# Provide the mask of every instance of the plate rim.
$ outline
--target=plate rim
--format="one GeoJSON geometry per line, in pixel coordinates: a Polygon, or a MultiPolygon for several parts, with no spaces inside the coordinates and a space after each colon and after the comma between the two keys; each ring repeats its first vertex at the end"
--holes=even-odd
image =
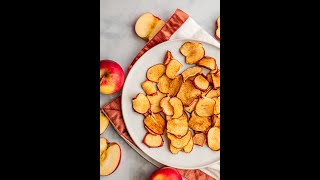
{"type": "MultiPolygon", "coordinates": [[[[159,161],[155,159],[142,150],[137,144],[131,136],[131,135],[128,129],[125,119],[123,115],[123,103],[124,99],[122,98],[124,93],[124,92],[122,89],[121,96],[121,110],[124,123],[127,130],[132,140],[136,145],[143,153],[159,163],[163,165],[164,165],[180,169],[199,169],[209,167],[214,164],[220,161],[220,156],[219,159],[211,163],[207,164],[203,166],[197,166],[190,168],[176,166],[169,163],[163,163],[163,161],[159,161]]],[[[208,44],[220,50],[220,48],[211,43],[200,40],[191,39],[187,38],[188,39],[182,38],[181,39],[177,39],[165,41],[161,43],[157,44],[157,45],[151,48],[140,57],[139,59],[145,55],[145,53],[158,46],[160,46],[168,43],[182,41],[190,41],[197,42],[201,43],[208,44]]],[[[129,76],[134,65],[133,65],[126,77],[123,87],[125,87],[125,86],[127,82],[127,77],[129,76]]]]}

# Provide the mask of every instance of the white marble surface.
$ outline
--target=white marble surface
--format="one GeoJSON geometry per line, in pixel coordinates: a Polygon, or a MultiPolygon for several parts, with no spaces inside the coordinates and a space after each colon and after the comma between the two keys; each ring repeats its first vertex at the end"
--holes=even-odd
{"type": "MultiPolygon", "coordinates": [[[[146,42],[139,38],[134,31],[134,25],[138,17],[145,12],[150,12],[166,21],[174,12],[178,8],[189,14],[198,24],[210,34],[214,34],[215,20],[220,14],[220,0],[164,0],[100,0],[100,59],[110,59],[118,62],[127,74],[127,69],[129,64],[146,42]]],[[[111,125],[107,129],[101,136],[106,137],[109,141],[119,143],[122,149],[122,157],[121,162],[118,168],[113,174],[104,177],[100,177],[101,180],[106,180],[111,179],[118,180],[142,180],[147,179],[153,171],[158,168],[147,161],[132,149],[116,132],[111,125]]],[[[121,93],[121,91],[111,95],[100,95],[100,107],[110,101],[121,93]]]]}

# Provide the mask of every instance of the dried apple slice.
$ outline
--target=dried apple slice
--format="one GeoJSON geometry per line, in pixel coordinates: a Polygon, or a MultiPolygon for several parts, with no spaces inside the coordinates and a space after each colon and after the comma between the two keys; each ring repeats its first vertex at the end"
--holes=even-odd
{"type": "Polygon", "coordinates": [[[148,69],[147,74],[147,79],[154,82],[158,82],[160,77],[165,73],[166,69],[166,67],[162,64],[157,64],[153,66],[148,69]]]}
{"type": "Polygon", "coordinates": [[[189,79],[187,79],[181,86],[179,91],[177,95],[178,98],[182,101],[183,105],[188,106],[190,106],[194,100],[198,98],[201,94],[201,91],[194,86],[192,81],[189,79]]]}
{"type": "Polygon", "coordinates": [[[169,148],[170,152],[173,154],[177,154],[183,149],[181,148],[176,148],[171,144],[170,143],[169,148]]]}
{"type": "Polygon", "coordinates": [[[212,115],[212,121],[214,125],[214,127],[216,127],[220,128],[220,118],[218,116],[214,115],[213,117],[212,115]]]}
{"type": "Polygon", "coordinates": [[[164,94],[159,91],[158,92],[157,90],[156,95],[149,96],[149,94],[147,97],[150,102],[151,106],[151,112],[156,113],[158,113],[162,111],[162,108],[160,106],[160,100],[161,102],[162,98],[166,96],[166,94],[164,94]]]}
{"type": "Polygon", "coordinates": [[[220,41],[220,15],[217,19],[216,24],[217,28],[215,34],[216,39],[219,41],[220,41]]]}
{"type": "Polygon", "coordinates": [[[145,129],[149,132],[148,133],[155,135],[158,135],[152,131],[145,125],[144,124],[145,129]]]}
{"type": "Polygon", "coordinates": [[[183,80],[182,75],[179,75],[177,76],[172,80],[170,85],[169,88],[168,94],[171,98],[172,97],[176,96],[183,82],[183,80]]]}
{"type": "Polygon", "coordinates": [[[220,114],[220,96],[212,99],[215,101],[214,113],[215,115],[220,114]]]}
{"type": "Polygon", "coordinates": [[[195,42],[186,42],[181,46],[179,50],[182,55],[185,56],[185,60],[187,64],[195,64],[201,59],[204,57],[205,51],[201,43],[195,42]]]}
{"type": "Polygon", "coordinates": [[[174,97],[170,99],[169,102],[173,108],[173,112],[174,112],[172,116],[172,118],[178,118],[182,116],[184,111],[183,110],[183,105],[180,99],[176,97],[174,97]]]}
{"type": "Polygon", "coordinates": [[[191,113],[194,109],[198,100],[199,99],[194,99],[192,103],[190,103],[192,104],[188,106],[184,106],[184,108],[187,112],[191,113]]]}
{"type": "Polygon", "coordinates": [[[210,72],[206,75],[207,81],[210,83],[208,84],[213,84],[212,75],[210,72]]]}
{"type": "Polygon", "coordinates": [[[215,100],[211,99],[212,98],[203,97],[202,98],[201,97],[196,105],[195,110],[195,111],[198,116],[212,116],[214,113],[215,100]]]}
{"type": "Polygon", "coordinates": [[[184,83],[189,77],[194,76],[200,73],[201,71],[202,73],[202,68],[198,66],[196,66],[188,68],[181,73],[181,74],[183,78],[184,83]]]}
{"type": "Polygon", "coordinates": [[[171,51],[167,50],[164,60],[164,65],[167,65],[173,58],[171,51]]]}
{"type": "Polygon", "coordinates": [[[164,97],[160,102],[160,107],[161,107],[164,114],[168,116],[172,116],[174,112],[174,110],[170,103],[169,104],[170,97],[164,97]]]}
{"type": "Polygon", "coordinates": [[[209,86],[209,83],[205,77],[201,74],[200,74],[198,75],[197,75],[193,82],[194,86],[198,89],[202,91],[206,91],[209,86]]]}
{"type": "Polygon", "coordinates": [[[196,133],[193,138],[193,141],[195,145],[202,146],[205,144],[206,140],[206,135],[203,133],[196,133]]]}
{"type": "Polygon", "coordinates": [[[168,77],[166,76],[168,75],[164,74],[159,78],[158,84],[157,82],[157,86],[160,92],[165,93],[169,93],[169,88],[172,80],[168,77]]]}
{"type": "Polygon", "coordinates": [[[182,64],[177,60],[173,59],[167,64],[165,72],[167,76],[171,79],[174,79],[175,78],[177,73],[180,69],[182,66],[182,64]]]}
{"type": "Polygon", "coordinates": [[[163,146],[164,142],[162,136],[160,135],[155,135],[148,133],[146,133],[145,137],[144,135],[143,143],[150,148],[155,148],[163,146]]]}
{"type": "Polygon", "coordinates": [[[216,127],[213,127],[208,131],[207,136],[207,140],[209,148],[215,151],[221,150],[220,149],[220,129],[216,127]]]}
{"type": "Polygon", "coordinates": [[[172,116],[168,116],[167,114],[166,119],[168,121],[172,119],[172,116]]]}
{"type": "Polygon", "coordinates": [[[201,96],[206,96],[213,88],[213,86],[209,85],[207,89],[205,90],[207,91],[203,91],[201,94],[201,96]]]}
{"type": "Polygon", "coordinates": [[[188,131],[188,118],[186,113],[184,112],[182,116],[180,118],[168,120],[167,123],[167,132],[174,135],[179,138],[180,138],[186,135],[188,131]]]}
{"type": "Polygon", "coordinates": [[[188,133],[184,136],[182,138],[178,138],[173,135],[169,133],[167,133],[167,136],[168,138],[171,142],[172,146],[174,146],[174,147],[179,149],[182,148],[187,145],[189,141],[192,137],[192,134],[190,130],[188,130],[188,133]]]}
{"type": "Polygon", "coordinates": [[[184,152],[189,153],[193,150],[194,142],[193,144],[193,140],[191,137],[187,145],[183,148],[184,152]]]}
{"type": "Polygon", "coordinates": [[[198,63],[197,62],[198,66],[204,67],[210,70],[214,70],[216,67],[216,60],[212,57],[204,56],[206,57],[203,57],[198,63]]]}
{"type": "Polygon", "coordinates": [[[133,108],[137,113],[144,114],[148,112],[151,106],[149,101],[147,97],[144,94],[140,93],[136,96],[136,97],[132,99],[132,104],[133,108]]]}
{"type": "Polygon", "coordinates": [[[146,127],[156,134],[161,135],[162,135],[165,129],[166,122],[165,121],[159,113],[157,114],[153,114],[153,113],[149,115],[144,119],[144,123],[146,127]]]}
{"type": "Polygon", "coordinates": [[[220,88],[216,89],[214,89],[210,90],[206,96],[206,97],[211,98],[215,98],[220,96],[220,88]]]}
{"type": "Polygon", "coordinates": [[[142,89],[144,90],[147,95],[152,95],[150,96],[155,95],[156,95],[157,91],[157,90],[154,85],[152,81],[147,80],[145,81],[141,84],[142,89]]]}
{"type": "Polygon", "coordinates": [[[215,89],[220,88],[220,71],[218,70],[216,74],[212,74],[213,84],[215,89]]]}
{"type": "Polygon", "coordinates": [[[189,122],[189,127],[194,130],[197,131],[203,132],[211,126],[211,117],[198,116],[195,112],[192,112],[189,122]]]}
{"type": "Polygon", "coordinates": [[[216,64],[214,69],[209,71],[210,74],[216,74],[218,71],[219,70],[217,64],[216,64]]]}

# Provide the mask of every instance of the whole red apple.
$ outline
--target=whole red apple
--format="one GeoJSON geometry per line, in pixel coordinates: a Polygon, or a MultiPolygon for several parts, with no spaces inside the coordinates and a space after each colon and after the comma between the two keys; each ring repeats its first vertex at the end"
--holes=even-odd
{"type": "Polygon", "coordinates": [[[110,94],[115,93],[121,89],[124,83],[124,72],[120,65],[117,63],[111,60],[101,60],[100,63],[100,93],[105,94],[110,94]]]}
{"type": "Polygon", "coordinates": [[[178,171],[172,168],[168,167],[165,167],[161,168],[153,172],[150,177],[150,180],[182,180],[182,177],[178,171]]]}

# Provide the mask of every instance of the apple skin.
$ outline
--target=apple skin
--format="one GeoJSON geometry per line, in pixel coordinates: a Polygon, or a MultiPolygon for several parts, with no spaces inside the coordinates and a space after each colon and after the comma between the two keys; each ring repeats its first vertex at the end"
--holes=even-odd
{"type": "Polygon", "coordinates": [[[110,60],[101,60],[100,63],[100,93],[105,94],[112,94],[117,92],[123,87],[124,81],[124,72],[120,65],[114,61],[110,60]]]}
{"type": "Polygon", "coordinates": [[[168,167],[165,167],[161,168],[153,172],[150,177],[149,180],[182,180],[182,177],[178,171],[172,168],[168,167]]]}

